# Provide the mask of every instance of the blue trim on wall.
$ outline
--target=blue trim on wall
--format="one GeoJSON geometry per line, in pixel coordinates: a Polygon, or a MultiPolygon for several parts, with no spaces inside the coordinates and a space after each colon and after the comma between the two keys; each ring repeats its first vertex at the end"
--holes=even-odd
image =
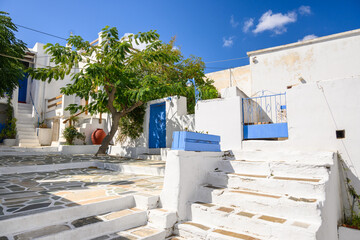
{"type": "Polygon", "coordinates": [[[149,129],[149,148],[165,148],[166,146],[166,106],[165,102],[161,102],[163,103],[159,103],[150,105],[149,129]]]}
{"type": "Polygon", "coordinates": [[[276,138],[287,138],[288,136],[288,124],[286,123],[272,123],[274,124],[269,124],[249,125],[244,125],[243,130],[244,139],[255,139],[276,138]]]}
{"type": "Polygon", "coordinates": [[[193,132],[181,131],[180,131],[173,132],[173,134],[172,150],[198,151],[205,151],[220,152],[220,136],[193,132]]]}

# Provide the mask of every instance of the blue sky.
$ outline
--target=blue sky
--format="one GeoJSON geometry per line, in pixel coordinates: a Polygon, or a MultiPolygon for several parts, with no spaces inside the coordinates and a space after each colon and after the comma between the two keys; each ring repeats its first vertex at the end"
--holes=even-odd
{"type": "MultiPolygon", "coordinates": [[[[118,27],[120,34],[140,31],[157,30],[163,41],[169,41],[172,36],[176,36],[176,44],[181,50],[185,56],[195,55],[201,57],[207,66],[206,72],[211,72],[223,69],[245,65],[249,63],[248,59],[222,62],[208,63],[214,61],[246,57],[246,52],[295,42],[304,38],[319,37],[360,28],[360,0],[326,1],[315,0],[311,1],[271,1],[253,0],[243,1],[237,0],[209,1],[185,0],[179,1],[163,0],[112,1],[72,0],[52,1],[28,0],[0,0],[0,9],[10,13],[14,23],[46,32],[65,38],[72,32],[76,35],[80,35],[85,39],[91,41],[97,38],[97,33],[106,25],[118,27]]],[[[32,47],[37,42],[48,43],[48,42],[65,44],[65,41],[20,28],[16,36],[32,47]]]]}

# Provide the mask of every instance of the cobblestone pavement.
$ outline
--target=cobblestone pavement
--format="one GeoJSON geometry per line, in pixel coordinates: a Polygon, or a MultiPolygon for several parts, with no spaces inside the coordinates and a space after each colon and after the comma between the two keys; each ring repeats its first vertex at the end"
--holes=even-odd
{"type": "MultiPolygon", "coordinates": [[[[25,215],[49,210],[69,207],[97,202],[121,197],[128,194],[141,193],[156,195],[160,194],[163,183],[163,177],[131,174],[125,174],[91,167],[86,169],[77,169],[63,170],[52,172],[44,172],[0,175],[0,220],[14,216],[25,215]]],[[[51,160],[51,156],[47,156],[45,162],[51,160]]],[[[72,159],[81,160],[82,158],[75,157],[72,159]]],[[[25,159],[24,162],[30,161],[30,159],[25,159]]],[[[52,161],[57,161],[55,157],[52,161]]]]}
{"type": "Polygon", "coordinates": [[[19,166],[40,165],[69,163],[94,161],[98,162],[119,163],[125,163],[129,164],[142,165],[163,166],[166,164],[162,161],[154,161],[135,159],[126,158],[117,156],[100,156],[96,157],[93,155],[63,155],[54,154],[50,155],[36,155],[14,156],[0,156],[0,167],[12,167],[19,166]]]}

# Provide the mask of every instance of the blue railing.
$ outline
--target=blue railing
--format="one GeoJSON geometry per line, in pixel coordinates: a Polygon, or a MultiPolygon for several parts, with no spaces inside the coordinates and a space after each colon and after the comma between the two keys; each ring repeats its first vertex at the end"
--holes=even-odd
{"type": "Polygon", "coordinates": [[[261,124],[282,123],[287,122],[286,107],[286,93],[282,93],[278,94],[268,95],[263,96],[248,98],[242,98],[243,122],[244,125],[261,124]]]}

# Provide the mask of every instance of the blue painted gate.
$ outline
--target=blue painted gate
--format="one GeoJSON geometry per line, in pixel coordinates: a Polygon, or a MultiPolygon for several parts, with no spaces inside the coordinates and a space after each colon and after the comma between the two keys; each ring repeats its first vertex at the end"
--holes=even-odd
{"type": "Polygon", "coordinates": [[[19,80],[19,89],[18,98],[18,102],[26,103],[27,87],[28,78],[28,74],[25,74],[24,78],[19,80]]]}
{"type": "Polygon", "coordinates": [[[165,148],[166,146],[166,117],[165,102],[161,102],[163,103],[154,104],[150,105],[150,109],[149,128],[149,148],[165,148]]]}
{"type": "Polygon", "coordinates": [[[281,94],[267,95],[258,97],[248,98],[243,98],[242,101],[243,125],[243,139],[267,139],[288,138],[288,132],[286,100],[286,93],[279,93],[281,94]]]}

